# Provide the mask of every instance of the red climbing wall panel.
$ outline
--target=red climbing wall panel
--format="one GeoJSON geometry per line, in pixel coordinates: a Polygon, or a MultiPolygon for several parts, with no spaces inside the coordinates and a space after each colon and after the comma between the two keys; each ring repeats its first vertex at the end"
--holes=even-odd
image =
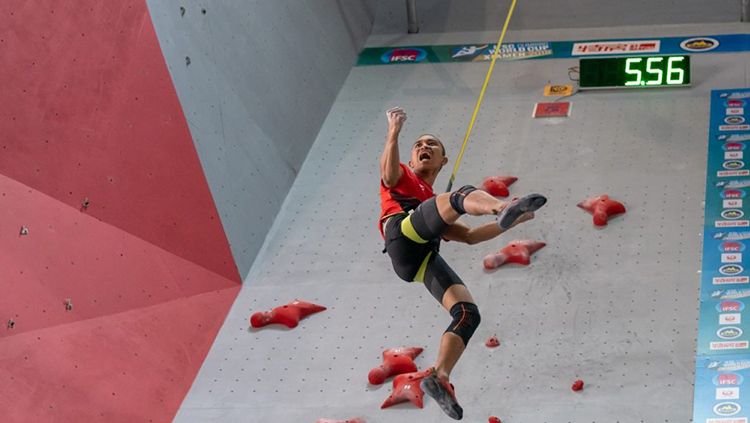
{"type": "Polygon", "coordinates": [[[0,2],[0,170],[0,381],[2,422],[165,422],[171,420],[188,391],[239,289],[240,277],[165,64],[144,1],[103,2],[90,0],[63,2],[0,2]],[[85,197],[90,201],[88,208],[80,207],[85,197]],[[69,298],[73,309],[64,307],[69,298]]]}
{"type": "Polygon", "coordinates": [[[205,334],[215,334],[223,322],[226,311],[236,296],[239,286],[176,300],[145,308],[17,335],[0,340],[0,408],[3,422],[88,422],[126,423],[143,422],[165,423],[172,420],[214,338],[205,334]]]}
{"type": "Polygon", "coordinates": [[[0,103],[0,172],[76,208],[87,197],[90,201],[89,214],[239,283],[240,279],[152,25],[144,0],[58,2],[51,0],[0,2],[0,91],[4,100],[0,103]]]}
{"type": "Polygon", "coordinates": [[[111,226],[6,177],[0,175],[0,285],[4,293],[0,297],[0,317],[0,329],[6,325],[4,319],[14,318],[16,324],[13,331],[0,330],[0,337],[60,324],[122,312],[208,291],[238,286],[234,282],[119,229],[111,226]],[[69,298],[74,306],[72,312],[65,313],[64,302],[69,298]],[[20,235],[21,226],[28,228],[28,235],[20,235]]]}

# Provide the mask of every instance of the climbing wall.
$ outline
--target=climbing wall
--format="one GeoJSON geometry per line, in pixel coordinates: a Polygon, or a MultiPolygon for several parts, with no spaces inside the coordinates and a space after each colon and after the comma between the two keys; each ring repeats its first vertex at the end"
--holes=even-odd
{"type": "Polygon", "coordinates": [[[247,274],[334,100],[371,29],[374,11],[374,0],[316,0],[304,2],[225,0],[207,3],[201,0],[147,1],[161,48],[209,184],[241,275],[247,274]]]}
{"type": "MultiPolygon", "coordinates": [[[[458,174],[456,185],[479,184],[486,175],[519,176],[510,193],[543,192],[550,200],[535,219],[492,241],[473,246],[445,242],[441,252],[470,287],[482,313],[482,323],[452,377],[467,421],[485,421],[492,414],[507,422],[683,422],[691,420],[698,299],[702,214],[708,107],[711,88],[746,86],[746,55],[700,55],[693,59],[693,87],[684,89],[580,93],[572,97],[572,114],[568,119],[534,120],[530,115],[547,82],[565,83],[574,60],[499,62],[458,174]],[[547,242],[528,267],[506,267],[490,273],[482,270],[481,258],[518,237],[547,242]],[[601,229],[593,227],[591,216],[575,206],[585,198],[606,193],[623,202],[629,211],[601,229]],[[576,394],[569,389],[575,379],[584,379],[587,388],[576,394]],[[488,350],[482,341],[495,334],[502,345],[488,350]]],[[[379,409],[390,393],[390,384],[370,386],[367,372],[380,363],[383,348],[415,345],[426,349],[415,361],[421,370],[435,361],[438,339],[451,319],[421,285],[403,283],[392,271],[377,230],[379,159],[386,130],[385,109],[401,105],[409,115],[400,142],[404,153],[421,132],[435,133],[445,141],[451,160],[456,156],[487,68],[487,63],[397,65],[354,68],[337,99],[213,347],[175,420],[179,422],[228,421],[313,421],[318,418],[364,418],[369,422],[431,422],[448,420],[430,398],[420,410],[409,404],[379,409]],[[328,310],[308,317],[296,328],[248,329],[249,315],[299,298],[327,306],[328,310]]],[[[436,192],[445,188],[450,171],[446,168],[435,184],[436,192]]],[[[466,218],[467,223],[478,224],[488,219],[466,218]]],[[[430,34],[421,34],[421,42],[430,44],[430,34]]],[[[439,41],[450,44],[451,37],[443,34],[439,41]]],[[[527,31],[526,40],[541,39],[527,31]]],[[[659,36],[659,28],[651,28],[649,34],[659,36]]]]}
{"type": "Polygon", "coordinates": [[[3,422],[165,422],[173,418],[236,295],[241,280],[144,3],[136,0],[119,2],[4,2],[0,7],[0,91],[4,97],[0,105],[0,294],[0,383],[3,422]]]}

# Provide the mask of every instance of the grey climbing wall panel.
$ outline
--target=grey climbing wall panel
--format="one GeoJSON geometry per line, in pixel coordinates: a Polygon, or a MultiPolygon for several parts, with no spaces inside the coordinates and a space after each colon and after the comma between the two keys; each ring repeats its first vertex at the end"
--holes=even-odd
{"type": "MultiPolygon", "coordinates": [[[[667,0],[663,1],[635,0],[624,2],[616,0],[538,0],[534,1],[518,1],[510,26],[511,31],[522,29],[575,28],[607,27],[631,25],[654,25],[723,22],[739,22],[741,17],[741,0],[713,0],[709,3],[702,0],[667,0]]],[[[418,0],[416,3],[420,32],[435,33],[488,30],[495,31],[501,27],[512,0],[493,1],[473,0],[458,2],[450,0],[418,0]]],[[[380,0],[378,4],[374,33],[404,34],[407,30],[407,20],[404,0],[380,0]]]]}
{"type": "MultiPolygon", "coordinates": [[[[455,184],[478,184],[488,175],[515,175],[520,180],[510,188],[513,196],[536,191],[548,195],[549,203],[533,219],[495,240],[474,246],[445,243],[441,252],[468,284],[482,312],[482,323],[452,376],[468,422],[480,422],[495,414],[507,423],[571,422],[616,423],[645,422],[683,423],[691,420],[707,125],[710,89],[746,86],[747,55],[703,55],[694,57],[692,89],[580,93],[572,97],[572,116],[563,120],[532,120],[531,111],[546,82],[565,83],[574,60],[499,62],[455,184]],[[535,254],[529,267],[507,267],[487,274],[481,267],[481,257],[515,238],[543,240],[549,245],[535,254]],[[629,211],[602,230],[592,226],[592,217],[575,206],[580,200],[605,193],[623,202],[629,211]],[[571,393],[570,384],[579,377],[587,382],[584,392],[571,393]],[[503,345],[488,350],[482,341],[496,334],[503,345]]],[[[392,271],[377,230],[379,159],[386,127],[384,110],[398,104],[409,116],[400,140],[403,153],[422,132],[435,133],[446,142],[451,160],[456,156],[487,68],[487,63],[360,67],[353,69],[328,116],[221,331],[175,421],[180,422],[313,422],[318,418],[364,417],[367,422],[426,422],[449,421],[429,398],[421,411],[408,404],[383,410],[379,408],[390,392],[390,383],[375,388],[366,382],[369,369],[379,364],[383,348],[418,345],[426,349],[416,361],[421,370],[434,362],[439,337],[451,320],[421,285],[401,282],[392,271]],[[272,328],[248,331],[248,316],[298,298],[327,306],[329,310],[306,318],[295,330],[272,328]]],[[[434,185],[437,192],[445,188],[451,170],[447,167],[434,185]]],[[[465,218],[471,225],[487,218],[465,218]]],[[[658,27],[648,35],[659,36],[658,27]]]]}
{"type": "Polygon", "coordinates": [[[370,0],[347,1],[321,0],[304,2],[280,1],[238,1],[204,2],[192,0],[177,2],[149,0],[148,4],[163,52],[240,273],[245,277],[325,118],[371,28],[374,11],[370,0]]]}

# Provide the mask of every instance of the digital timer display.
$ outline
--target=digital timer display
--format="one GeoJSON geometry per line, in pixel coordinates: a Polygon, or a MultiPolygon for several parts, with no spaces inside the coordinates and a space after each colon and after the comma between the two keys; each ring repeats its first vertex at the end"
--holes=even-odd
{"type": "Polygon", "coordinates": [[[671,55],[669,56],[647,56],[625,57],[580,59],[580,76],[579,85],[581,89],[632,88],[648,88],[681,87],[690,85],[690,56],[684,55],[671,55]]]}

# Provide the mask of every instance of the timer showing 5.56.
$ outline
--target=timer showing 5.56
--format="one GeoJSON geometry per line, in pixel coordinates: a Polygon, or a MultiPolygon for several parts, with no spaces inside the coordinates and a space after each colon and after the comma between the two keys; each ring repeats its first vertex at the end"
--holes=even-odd
{"type": "Polygon", "coordinates": [[[580,59],[580,79],[579,84],[581,89],[630,88],[648,88],[681,87],[690,85],[690,56],[684,55],[671,55],[669,56],[644,56],[584,59],[580,59]]]}

